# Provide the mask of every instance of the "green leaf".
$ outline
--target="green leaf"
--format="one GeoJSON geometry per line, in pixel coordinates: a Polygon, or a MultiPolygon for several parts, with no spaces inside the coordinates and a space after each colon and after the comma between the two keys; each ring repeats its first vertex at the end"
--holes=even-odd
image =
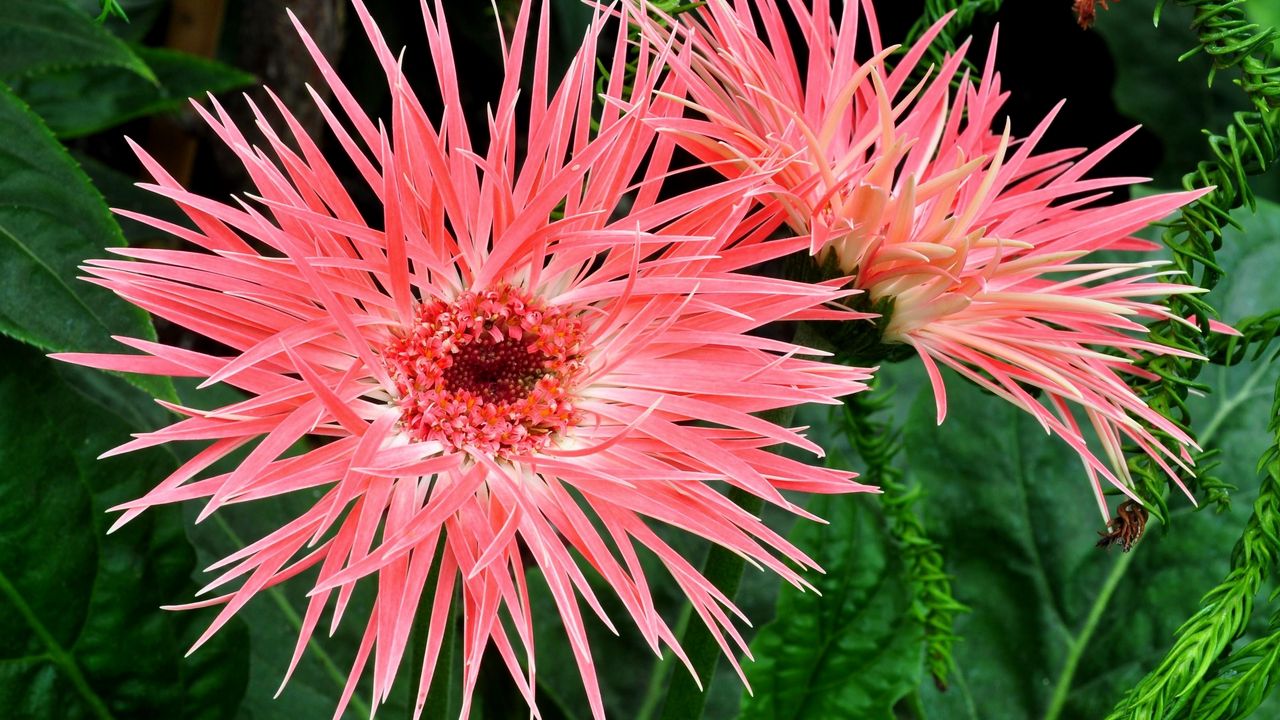
{"type": "MultiPolygon", "coordinates": [[[[79,264],[88,258],[104,255],[104,247],[124,245],[123,237],[102,199],[85,175],[44,126],[7,88],[0,84],[0,127],[5,128],[5,141],[0,144],[0,332],[48,351],[120,351],[120,347],[109,339],[114,334],[153,339],[155,335],[147,315],[102,288],[76,279],[79,264]]],[[[167,379],[131,376],[129,381],[156,396],[173,397],[172,387],[167,379]]]]}
{"type": "MultiPolygon", "coordinates": [[[[58,718],[138,718],[175,717],[215,720],[232,717],[245,684],[243,626],[234,625],[190,659],[182,659],[204,614],[159,612],[158,606],[189,590],[194,558],[176,509],[153,510],[111,536],[105,536],[107,507],[138,496],[174,468],[173,458],[160,450],[97,461],[98,454],[123,441],[133,427],[76,390],[75,368],[64,368],[13,341],[0,340],[0,438],[0,655],[0,705],[9,716],[38,720],[58,718]]],[[[147,401],[132,390],[135,402],[147,401]]]]}
{"type": "Polygon", "coordinates": [[[927,718],[1100,718],[1123,690],[1157,659],[1180,621],[1195,610],[1198,597],[1226,571],[1228,551],[1248,511],[1243,497],[1226,516],[1192,512],[1190,505],[1174,503],[1176,522],[1168,534],[1153,526],[1132,553],[1107,552],[1093,547],[1103,523],[1079,461],[1063,443],[1047,436],[1033,419],[1002,400],[982,393],[952,374],[947,376],[949,411],[945,424],[935,428],[933,398],[927,390],[920,394],[907,427],[906,451],[911,471],[927,492],[924,505],[929,532],[946,550],[957,599],[973,610],[957,618],[954,684],[945,694],[927,686],[922,693],[927,718]]]}
{"type": "Polygon", "coordinates": [[[254,76],[221,63],[176,51],[138,46],[134,52],[155,71],[157,82],[149,82],[135,75],[113,67],[81,68],[49,73],[14,81],[13,88],[60,138],[72,138],[95,133],[135,118],[186,107],[188,98],[229,90],[251,84],[254,76]]]}
{"type": "MultiPolygon", "coordinates": [[[[79,164],[94,186],[104,197],[107,204],[114,208],[127,208],[133,211],[184,227],[192,227],[193,224],[176,203],[157,194],[138,187],[136,177],[125,173],[91,156],[72,151],[72,158],[79,164]]],[[[179,242],[174,236],[152,226],[117,214],[115,218],[129,245],[148,247],[170,247],[179,242]]]]}
{"type": "MultiPolygon", "coordinates": [[[[139,42],[148,34],[169,4],[169,0],[118,0],[117,4],[127,16],[127,20],[112,16],[107,17],[103,22],[104,26],[118,37],[128,42],[139,42]]],[[[96,18],[102,11],[104,0],[72,0],[75,7],[82,13],[96,18]]]]}
{"type": "Polygon", "coordinates": [[[807,509],[830,522],[828,526],[807,522],[799,524],[790,539],[826,569],[828,574],[809,577],[821,595],[785,587],[780,593],[775,620],[762,628],[750,646],[757,662],[746,667],[755,695],[743,698],[743,720],[857,719],[894,718],[893,706],[913,689],[921,677],[923,630],[909,612],[910,596],[899,560],[869,497],[849,496],[818,496],[807,509]]]}
{"type": "MultiPolygon", "coordinates": [[[[331,717],[346,681],[372,605],[372,583],[358,585],[336,633],[329,636],[327,613],[283,692],[275,696],[292,655],[308,600],[305,593],[309,588],[306,576],[266,589],[236,614],[247,627],[250,653],[248,658],[249,682],[240,705],[240,717],[255,720],[293,720],[331,717]]],[[[187,502],[182,509],[189,527],[188,534],[197,551],[198,567],[206,567],[293,520],[323,495],[323,489],[311,489],[261,502],[247,503],[221,509],[200,525],[193,525],[201,505],[187,502]]],[[[212,408],[245,399],[240,392],[223,384],[197,391],[198,380],[184,379],[177,381],[183,405],[200,408],[212,408]]],[[[393,718],[408,717],[405,708],[407,664],[402,668],[389,702],[378,709],[381,716],[393,718]]],[[[360,686],[343,716],[344,720],[363,720],[369,717],[370,687],[360,686]]],[[[228,472],[242,460],[247,449],[215,464],[207,474],[228,472]]],[[[191,597],[172,597],[173,602],[187,602],[191,597]]],[[[201,585],[210,577],[199,577],[201,585]]]]}
{"type": "MultiPolygon", "coordinates": [[[[1268,442],[1265,429],[1270,409],[1270,391],[1280,367],[1261,361],[1228,368],[1208,368],[1202,378],[1214,387],[1214,395],[1190,400],[1201,442],[1223,450],[1216,474],[1239,487],[1228,513],[1196,512],[1184,498],[1172,497],[1173,523],[1167,530],[1154,525],[1130,554],[1100,551],[1092,547],[1102,523],[1078,460],[1061,442],[1046,437],[1037,424],[1001,400],[979,392],[955,376],[948,376],[950,407],[945,425],[935,428],[932,394],[920,392],[907,432],[906,452],[912,474],[926,486],[926,524],[947,551],[957,596],[974,611],[957,619],[956,685],[946,694],[925,687],[923,697],[927,718],[1095,718],[1104,716],[1123,692],[1156,665],[1173,642],[1172,632],[1198,607],[1199,598],[1226,574],[1231,549],[1248,515],[1257,489],[1255,461],[1268,442]]],[[[1244,230],[1229,229],[1219,258],[1229,275],[1207,298],[1229,323],[1280,305],[1280,289],[1273,272],[1280,264],[1280,205],[1260,200],[1258,214],[1235,213],[1244,230]]],[[[1258,612],[1244,641],[1265,628],[1267,612],[1258,612]]],[[[1273,698],[1257,717],[1275,717],[1280,707],[1273,698]]]]}
{"type": "Polygon", "coordinates": [[[52,71],[76,68],[114,67],[126,70],[149,82],[156,82],[155,74],[122,41],[90,17],[65,0],[5,0],[0,6],[0,80],[8,81],[52,71]]]}

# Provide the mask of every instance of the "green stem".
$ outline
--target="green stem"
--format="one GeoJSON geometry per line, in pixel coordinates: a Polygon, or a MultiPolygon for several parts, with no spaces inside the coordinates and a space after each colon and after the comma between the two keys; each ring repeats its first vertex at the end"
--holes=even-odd
{"type": "Polygon", "coordinates": [[[1094,601],[1081,631],[1069,645],[1067,659],[1060,674],[1043,720],[1057,720],[1065,707],[1077,667],[1090,641],[1100,622],[1111,597],[1119,586],[1135,553],[1122,553],[1113,566],[1100,592],[1094,601]]]}
{"type": "MultiPolygon", "coordinates": [[[[455,664],[454,659],[458,638],[457,625],[459,620],[458,613],[459,602],[451,603],[441,647],[421,717],[433,720],[457,717],[460,713],[460,703],[454,693],[455,688],[454,675],[455,664]]],[[[420,676],[422,660],[426,645],[429,614],[423,613],[419,622],[415,622],[414,633],[411,641],[414,653],[414,665],[417,671],[411,677],[415,678],[420,676]]]]}
{"type": "MultiPolygon", "coordinates": [[[[347,679],[331,657],[314,638],[308,640],[307,646],[311,653],[319,662],[326,673],[336,684],[339,690],[345,687],[347,679]]],[[[297,631],[301,631],[302,619],[278,585],[265,590],[264,594],[271,598],[288,623],[297,631]]],[[[237,547],[245,547],[243,541],[222,515],[214,514],[211,518],[237,547]]],[[[357,717],[367,717],[371,715],[369,705],[353,694],[349,702],[349,708],[355,712],[357,717]]]]}
{"type": "MultiPolygon", "coordinates": [[[[668,651],[655,663],[650,675],[643,698],[635,717],[636,720],[651,720],[660,707],[664,696],[663,691],[667,678],[671,672],[674,654],[668,651]]],[[[683,637],[686,632],[692,611],[691,606],[685,605],[681,611],[676,630],[677,636],[683,637]]]]}
{"type": "MultiPolygon", "coordinates": [[[[1044,720],[1057,720],[1064,709],[1078,665],[1099,623],[1111,597],[1123,578],[1134,554],[1125,552],[1113,566],[1099,594],[1093,603],[1081,632],[1069,646],[1067,659],[1056,685],[1044,720]]],[[[1240,406],[1255,396],[1255,388],[1275,358],[1275,354],[1254,371],[1239,390],[1223,401],[1200,437],[1201,444],[1206,447],[1213,441],[1224,420],[1240,406]]],[[[1218,384],[1225,387],[1226,382],[1224,376],[1218,384]]]]}
{"type": "MultiPolygon", "coordinates": [[[[701,689],[691,675],[683,672],[673,672],[660,720],[696,720],[701,717],[706,703],[708,690],[716,667],[722,653],[712,634],[702,622],[690,617],[679,641],[702,683],[701,689]]],[[[745,563],[742,557],[718,545],[714,545],[709,549],[702,575],[730,599],[735,596],[741,583],[745,563]]],[[[746,511],[758,515],[763,508],[763,499],[734,486],[727,496],[746,511]]]]}
{"type": "MultiPolygon", "coordinates": [[[[636,716],[637,720],[650,720],[659,705],[664,682],[668,676],[672,676],[659,720],[696,720],[702,716],[711,682],[721,651],[714,638],[701,621],[694,618],[691,605],[685,604],[677,628],[680,643],[702,684],[701,689],[689,673],[671,670],[673,653],[667,652],[654,666],[644,698],[636,716]]],[[[714,543],[709,549],[702,572],[703,576],[732,601],[740,586],[745,563],[742,557],[714,543]]],[[[735,486],[730,488],[727,497],[748,513],[759,516],[764,506],[763,499],[735,486]]],[[[795,405],[757,413],[760,418],[785,427],[794,419],[795,405]]],[[[805,324],[800,324],[795,341],[804,345],[809,338],[805,324]]]]}

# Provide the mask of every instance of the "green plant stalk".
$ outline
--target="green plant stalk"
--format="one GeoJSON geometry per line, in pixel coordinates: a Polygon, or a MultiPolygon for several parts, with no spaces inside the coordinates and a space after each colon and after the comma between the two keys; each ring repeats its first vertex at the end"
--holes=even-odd
{"type": "MultiPolygon", "coordinates": [[[[1094,599],[1082,628],[1069,644],[1067,658],[1059,675],[1044,720],[1057,720],[1065,709],[1080,661],[1089,648],[1089,644],[1103,617],[1115,590],[1119,588],[1136,553],[1123,553],[1113,565],[1099,593],[1094,599]]],[[[1256,396],[1256,388],[1270,363],[1270,359],[1255,370],[1241,387],[1229,397],[1224,398],[1202,433],[1200,440],[1206,447],[1211,446],[1223,422],[1243,404],[1256,396]]],[[[1194,512],[1190,506],[1182,506],[1174,514],[1194,512]]],[[[1234,343],[1245,339],[1231,336],[1222,336],[1234,343]]],[[[1225,387],[1225,379],[1218,384],[1225,387]]]]}
{"type": "MultiPolygon", "coordinates": [[[[649,677],[643,697],[635,716],[635,720],[651,720],[664,700],[663,689],[671,672],[673,653],[667,652],[654,665],[649,677]]],[[[690,607],[686,605],[681,612],[676,629],[677,636],[682,637],[686,634],[692,612],[690,607]]]]}
{"type": "Polygon", "coordinates": [[[1100,623],[1105,610],[1113,594],[1120,585],[1135,554],[1127,552],[1120,555],[1113,565],[1106,580],[1092,606],[1081,631],[1069,645],[1067,658],[1054,689],[1044,720],[1058,720],[1066,706],[1076,670],[1081,659],[1100,623]]]}
{"type": "MultiPolygon", "coordinates": [[[[460,710],[459,703],[455,702],[454,659],[458,637],[457,627],[459,601],[451,603],[443,637],[432,680],[425,702],[421,718],[455,718],[460,710]]],[[[420,677],[427,639],[430,614],[420,612],[414,624],[411,646],[413,654],[410,686],[416,695],[416,680],[420,677]]],[[[413,703],[409,703],[409,718],[413,717],[413,703]]],[[[434,583],[427,586],[434,587],[434,583]]]]}
{"type": "MultiPolygon", "coordinates": [[[[439,652],[435,661],[432,679],[420,717],[427,719],[457,717],[460,712],[460,695],[455,695],[454,660],[460,602],[456,588],[453,600],[449,605],[439,652]]],[[[419,599],[406,652],[409,660],[409,672],[404,686],[407,694],[406,718],[414,719],[419,687],[418,682],[423,671],[434,602],[434,593],[428,591],[439,586],[441,565],[446,549],[447,539],[442,534],[437,544],[431,566],[424,583],[424,590],[419,599]]]]}
{"type": "MultiPolygon", "coordinates": [[[[346,676],[338,667],[330,655],[313,636],[307,643],[307,648],[316,659],[340,692],[347,682],[346,676]]],[[[293,629],[300,632],[302,627],[302,619],[279,586],[266,588],[265,593],[275,604],[281,614],[293,629]]],[[[236,547],[245,547],[245,543],[221,514],[214,514],[211,518],[236,547]]],[[[371,706],[354,693],[349,702],[350,709],[356,712],[359,717],[371,716],[371,706]]]]}
{"type": "MultiPolygon", "coordinates": [[[[660,720],[696,720],[702,717],[711,683],[722,652],[711,633],[702,622],[690,616],[682,633],[680,643],[701,682],[701,688],[690,673],[677,671],[672,674],[660,720]]],[[[734,598],[741,584],[745,562],[741,556],[718,545],[713,545],[709,550],[702,572],[703,576],[730,599],[734,598]]],[[[758,516],[763,508],[764,500],[734,486],[727,497],[746,511],[758,516]]],[[[666,669],[660,664],[655,673],[666,669]]]]}
{"type": "MultiPolygon", "coordinates": [[[[680,642],[702,686],[689,673],[678,671],[672,672],[660,720],[695,720],[702,717],[711,683],[722,652],[711,633],[699,619],[694,617],[690,607],[686,605],[681,618],[680,642]]],[[[701,574],[728,598],[733,601],[741,584],[745,561],[740,555],[718,545],[712,545],[709,549],[701,574]]],[[[764,506],[763,499],[737,487],[731,487],[727,494],[729,499],[747,512],[759,516],[764,506]]],[[[780,425],[789,424],[794,416],[795,406],[757,413],[761,418],[780,425]]],[[[661,687],[657,680],[667,675],[671,653],[655,664],[649,689],[650,693],[661,687]]],[[[647,717],[642,713],[657,704],[647,696],[639,717],[647,717]]]]}
{"type": "MultiPolygon", "coordinates": [[[[1242,634],[1252,614],[1254,598],[1280,558],[1280,385],[1278,381],[1274,397],[1270,429],[1275,439],[1264,455],[1260,463],[1266,470],[1253,511],[1233,552],[1231,569],[1226,579],[1202,598],[1201,609],[1179,628],[1174,646],[1157,667],[1126,694],[1107,720],[1164,720],[1178,717],[1194,703],[1209,697],[1218,708],[1230,708],[1232,696],[1228,694],[1206,695],[1211,683],[1200,690],[1205,677],[1220,664],[1223,651],[1242,634]]],[[[1218,716],[1193,712],[1189,716],[1198,719],[1218,716]]]]}
{"type": "Polygon", "coordinates": [[[901,550],[907,577],[914,596],[913,611],[924,630],[926,666],[937,687],[945,690],[954,662],[951,649],[955,641],[954,624],[955,615],[970,610],[954,598],[941,547],[928,536],[923,522],[913,508],[923,493],[919,487],[907,487],[902,470],[894,466],[893,460],[901,449],[901,435],[890,422],[872,419],[887,406],[888,395],[873,381],[872,388],[867,392],[848,398],[843,408],[845,434],[848,442],[866,464],[861,481],[882,488],[880,498],[891,534],[901,550]]]}
{"type": "MultiPolygon", "coordinates": [[[[1253,600],[1280,554],[1280,417],[1280,389],[1277,385],[1271,428],[1277,439],[1260,461],[1266,471],[1252,515],[1234,549],[1231,570],[1226,579],[1203,598],[1200,610],[1178,630],[1176,643],[1159,665],[1123,697],[1108,720],[1189,717],[1200,719],[1230,717],[1257,705],[1274,684],[1265,638],[1223,661],[1222,654],[1242,633],[1253,612],[1253,600]],[[1233,663],[1243,664],[1248,670],[1233,669],[1233,663]],[[1205,681],[1216,669],[1218,676],[1205,681]]],[[[1212,157],[1183,179],[1187,189],[1216,186],[1215,190],[1184,209],[1163,235],[1183,278],[1209,290],[1223,275],[1214,258],[1232,209],[1255,205],[1246,177],[1266,171],[1280,158],[1280,79],[1271,64],[1276,32],[1249,23],[1240,2],[1214,2],[1210,0],[1178,0],[1178,4],[1192,8],[1200,45],[1187,55],[1203,50],[1212,57],[1215,71],[1231,68],[1240,70],[1239,83],[1255,110],[1238,113],[1224,135],[1209,136],[1212,157]]],[[[1222,365],[1234,364],[1256,342],[1256,358],[1276,335],[1278,314],[1274,312],[1246,321],[1244,339],[1204,338],[1169,321],[1152,325],[1152,336],[1165,344],[1196,349],[1222,365]]],[[[1184,401],[1204,360],[1151,357],[1142,364],[1163,379],[1139,386],[1150,405],[1186,427],[1190,422],[1184,401]]],[[[1167,302],[1173,317],[1195,316],[1204,327],[1214,310],[1193,296],[1175,295],[1167,302]]],[[[1136,457],[1140,492],[1162,504],[1163,484],[1136,457]]],[[[1212,502],[1222,489],[1200,483],[1212,502]]]]}
{"type": "Polygon", "coordinates": [[[1260,518],[1280,518],[1280,486],[1274,477],[1265,482],[1249,522],[1233,557],[1233,567],[1224,582],[1209,592],[1202,601],[1200,610],[1178,629],[1175,645],[1156,668],[1125,695],[1107,720],[1164,720],[1175,717],[1197,696],[1194,692],[1216,663],[1224,650],[1243,633],[1253,610],[1253,601],[1280,549],[1273,534],[1269,539],[1260,518]]]}

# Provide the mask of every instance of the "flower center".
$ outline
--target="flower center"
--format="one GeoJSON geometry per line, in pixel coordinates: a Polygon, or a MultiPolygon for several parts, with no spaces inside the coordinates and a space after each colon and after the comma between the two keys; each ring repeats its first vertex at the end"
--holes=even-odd
{"type": "Polygon", "coordinates": [[[483,292],[466,292],[450,303],[435,300],[418,305],[412,326],[382,352],[396,387],[403,429],[418,441],[439,441],[455,449],[465,448],[506,457],[540,450],[581,418],[574,404],[573,388],[583,371],[584,331],[580,319],[558,307],[552,307],[514,287],[502,286],[483,292]]]}
{"type": "Polygon", "coordinates": [[[451,365],[444,369],[442,379],[445,387],[467,391],[483,401],[498,403],[512,403],[528,395],[538,380],[543,376],[546,362],[552,359],[541,351],[509,338],[494,340],[487,336],[482,336],[457,349],[452,358],[451,365]]]}

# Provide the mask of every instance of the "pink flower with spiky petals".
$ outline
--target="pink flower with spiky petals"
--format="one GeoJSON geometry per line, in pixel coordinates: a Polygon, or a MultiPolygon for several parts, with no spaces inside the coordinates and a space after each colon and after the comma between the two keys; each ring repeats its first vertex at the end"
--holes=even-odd
{"type": "Polygon", "coordinates": [[[378,223],[367,222],[319,149],[281,105],[292,139],[283,139],[254,107],[272,155],[252,145],[218,105],[199,112],[254,178],[258,195],[228,205],[187,192],[139,149],[156,183],[147,188],[178,203],[197,230],[122,211],[198,246],[197,250],[123,249],[126,260],[90,261],[91,280],[155,314],[232,349],[225,357],[123,337],[121,342],[145,354],[66,354],[64,360],[115,371],[197,377],[238,387],[248,398],[209,412],[165,403],[186,418],[114,449],[111,455],[183,439],[213,442],[142,498],[120,506],[122,524],[152,506],[207,497],[201,519],[225,506],[311,489],[320,497],[304,514],[214,565],[224,572],[205,589],[231,587],[227,594],[183,607],[223,606],[197,647],[259,592],[310,569],[317,572],[287,680],[328,604],[339,623],[356,583],[367,577],[377,583],[377,597],[336,715],[341,714],[371,658],[374,700],[386,700],[418,612],[430,612],[418,694],[419,713],[431,681],[451,604],[462,603],[465,716],[483,653],[491,642],[533,707],[536,666],[526,564],[541,572],[560,613],[596,718],[604,716],[581,602],[612,629],[576,557],[611,584],[648,644],[685,656],[655,606],[636,550],[656,555],[729,657],[746,648],[733,623],[736,607],[650,527],[661,522],[722,545],[798,585],[809,558],[716,489],[723,482],[803,515],[780,491],[838,493],[869,490],[843,472],[808,466],[767,451],[774,444],[821,451],[800,433],[751,414],[807,402],[826,402],[863,389],[869,371],[800,358],[813,350],[747,333],[772,321],[848,315],[828,305],[851,291],[748,275],[740,270],[804,246],[759,242],[760,232],[740,233],[753,180],[667,198],[659,191],[674,144],[657,136],[646,118],[675,111],[651,91],[665,48],[642,46],[632,93],[623,92],[626,37],[619,35],[604,106],[594,113],[596,41],[606,21],[598,16],[558,87],[548,80],[548,5],[536,24],[524,3],[506,53],[506,78],[490,117],[487,149],[475,150],[462,114],[448,32],[439,4],[422,10],[444,112],[438,124],[425,113],[365,6],[356,0],[356,10],[387,75],[394,105],[389,128],[368,118],[304,32],[302,36],[333,92],[342,116],[315,97],[331,131],[382,206],[378,223]],[[519,80],[528,45],[533,57],[527,121],[516,118],[519,80]],[[212,464],[242,446],[252,449],[230,473],[208,475],[212,464]],[[285,451],[309,436],[326,440],[295,456],[285,451]]]}
{"type": "Polygon", "coordinates": [[[787,0],[788,13],[774,0],[708,0],[704,8],[645,26],[649,40],[667,43],[675,27],[674,80],[665,89],[690,110],[661,124],[690,151],[731,178],[771,171],[767,208],[793,231],[810,239],[811,252],[838,265],[873,307],[886,308],[880,341],[913,346],[929,373],[941,423],[947,408],[939,362],[1033,415],[1047,431],[1064,438],[1083,460],[1104,517],[1108,514],[1098,476],[1133,496],[1121,442],[1133,441],[1175,480],[1189,467],[1192,438],[1141,400],[1123,381],[1138,353],[1181,353],[1145,340],[1142,319],[1169,317],[1153,299],[1198,288],[1159,281],[1161,261],[1099,262],[1088,256],[1098,251],[1148,251],[1158,247],[1130,235],[1193,200],[1197,193],[1162,194],[1105,206],[1097,204],[1110,190],[1142,179],[1085,177],[1126,135],[1093,152],[1037,150],[1057,108],[1026,138],[1016,141],[991,129],[1004,99],[991,52],[980,79],[959,74],[965,47],[915,84],[910,81],[926,48],[947,21],[936,23],[913,48],[891,64],[896,47],[883,48],[870,0],[850,0],[834,18],[828,0],[787,0]],[[1093,446],[1071,410],[1081,407],[1097,438],[1093,446]],[[1178,447],[1164,446],[1152,431],[1166,432],[1178,447]],[[870,48],[856,46],[860,30],[870,38],[870,48]],[[798,53],[791,44],[797,36],[807,43],[798,53]]]}

